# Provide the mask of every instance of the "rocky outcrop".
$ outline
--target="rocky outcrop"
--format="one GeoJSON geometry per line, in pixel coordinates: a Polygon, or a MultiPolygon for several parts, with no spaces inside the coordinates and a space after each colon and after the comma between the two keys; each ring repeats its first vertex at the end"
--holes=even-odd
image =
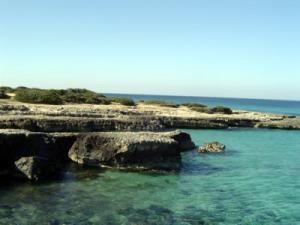
{"type": "Polygon", "coordinates": [[[134,106],[106,105],[43,105],[27,104],[11,102],[6,104],[0,104],[0,129],[24,129],[35,132],[89,132],[112,131],[162,131],[168,129],[180,129],[184,128],[201,129],[223,129],[240,127],[255,128],[253,127],[264,128],[289,129],[300,129],[300,117],[294,118],[291,116],[278,115],[267,113],[240,111],[234,111],[231,115],[200,113],[183,106],[177,108],[141,105],[134,106]]]}
{"type": "Polygon", "coordinates": [[[23,130],[0,130],[0,176],[6,175],[24,178],[35,181],[56,177],[70,159],[77,163],[90,166],[107,167],[113,167],[125,169],[144,170],[180,170],[181,160],[180,152],[195,148],[195,146],[188,134],[179,131],[167,132],[113,132],[75,133],[51,133],[31,132],[23,130]]]}
{"type": "Polygon", "coordinates": [[[34,132],[86,132],[109,131],[124,131],[128,130],[137,131],[145,131],[149,130],[154,131],[158,131],[166,129],[160,120],[150,117],[144,117],[130,118],[132,117],[124,118],[99,118],[77,117],[50,117],[28,116],[10,116],[8,117],[0,117],[0,129],[23,129],[34,132]]]}
{"type": "Polygon", "coordinates": [[[71,133],[67,134],[65,133],[53,134],[37,133],[20,130],[0,130],[0,173],[4,171],[10,174],[26,177],[30,179],[37,180],[48,177],[52,174],[56,173],[59,169],[63,167],[65,163],[68,159],[67,155],[69,150],[76,139],[77,135],[71,133]],[[53,168],[56,168],[55,172],[53,168]]]}
{"type": "Polygon", "coordinates": [[[200,153],[212,152],[214,153],[219,152],[223,152],[225,150],[226,146],[224,144],[217,142],[210,142],[212,143],[207,143],[200,147],[199,150],[200,153]]]}
{"type": "MultiPolygon", "coordinates": [[[[216,113],[212,114],[197,112],[183,106],[173,108],[138,104],[134,106],[108,105],[45,105],[17,103],[8,100],[0,104],[0,176],[14,174],[34,180],[39,180],[56,174],[69,159],[81,164],[102,167],[113,167],[140,170],[150,170],[154,169],[173,170],[179,169],[181,160],[180,152],[195,148],[189,135],[182,132],[161,132],[180,128],[205,129],[223,129],[240,127],[286,129],[300,129],[300,118],[296,117],[254,112],[236,111],[229,115],[216,113]]],[[[223,147],[207,145],[200,151],[211,152],[221,151],[223,147]]]]}
{"type": "Polygon", "coordinates": [[[23,157],[16,161],[15,162],[16,173],[14,175],[19,177],[24,178],[35,181],[38,181],[44,179],[49,179],[54,177],[57,176],[61,168],[61,164],[60,164],[55,160],[50,160],[46,158],[34,156],[35,157],[23,157]]]}
{"type": "Polygon", "coordinates": [[[278,120],[263,122],[257,123],[256,126],[258,128],[278,129],[293,130],[299,130],[300,128],[300,119],[297,117],[293,117],[289,116],[291,117],[287,117],[283,120],[278,120]]]}
{"type": "Polygon", "coordinates": [[[181,157],[180,152],[188,149],[192,149],[196,146],[192,142],[188,134],[177,131],[175,132],[164,132],[160,133],[146,132],[108,132],[84,134],[79,136],[79,137],[72,147],[69,153],[69,157],[75,162],[89,166],[104,167],[113,167],[137,170],[176,170],[180,169],[181,163],[181,157]]]}

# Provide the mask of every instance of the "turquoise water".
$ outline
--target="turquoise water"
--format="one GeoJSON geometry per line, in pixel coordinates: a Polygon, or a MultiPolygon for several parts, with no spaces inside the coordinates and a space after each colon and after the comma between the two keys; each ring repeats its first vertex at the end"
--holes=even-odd
{"type": "MultiPolygon", "coordinates": [[[[122,172],[111,170],[85,169],[70,165],[66,170],[61,180],[39,184],[19,183],[4,181],[0,181],[0,225],[60,225],[64,224],[77,225],[148,225],[263,225],[291,225],[300,224],[300,131],[263,130],[253,129],[236,129],[232,130],[185,130],[190,134],[197,145],[216,140],[222,142],[227,145],[226,153],[217,154],[200,154],[195,151],[188,152],[183,154],[183,169],[178,173],[171,173],[159,174],[122,172]]],[[[300,102],[264,100],[191,97],[129,95],[136,100],[145,99],[155,99],[169,101],[177,103],[188,102],[200,102],[211,106],[222,105],[240,109],[300,115],[300,102]]]]}
{"type": "Polygon", "coordinates": [[[192,136],[194,141],[199,145],[205,142],[217,140],[227,144],[226,153],[216,154],[200,154],[195,151],[188,152],[183,154],[183,169],[178,173],[157,174],[120,172],[111,170],[103,171],[91,169],[78,169],[70,167],[66,172],[63,180],[36,185],[1,182],[0,187],[0,224],[31,224],[50,224],[54,225],[63,224],[92,224],[115,225],[119,224],[186,225],[211,225],[216,224],[265,225],[288,225],[300,224],[300,150],[299,131],[261,130],[252,129],[239,130],[187,130],[192,136]]]}

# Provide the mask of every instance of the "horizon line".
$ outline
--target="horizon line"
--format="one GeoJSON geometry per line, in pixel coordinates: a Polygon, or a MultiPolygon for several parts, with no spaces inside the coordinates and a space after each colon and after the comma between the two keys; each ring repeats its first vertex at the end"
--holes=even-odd
{"type": "Polygon", "coordinates": [[[279,101],[296,102],[300,102],[300,98],[299,100],[287,99],[279,99],[265,98],[241,97],[229,97],[211,96],[204,96],[188,95],[184,95],[166,94],[151,94],[145,93],[147,94],[135,93],[118,93],[108,92],[104,92],[101,94],[106,94],[123,95],[134,95],[151,96],[157,96],[174,97],[183,97],[202,98],[215,98],[232,99],[236,99],[253,100],[260,100],[275,101],[279,101]]]}

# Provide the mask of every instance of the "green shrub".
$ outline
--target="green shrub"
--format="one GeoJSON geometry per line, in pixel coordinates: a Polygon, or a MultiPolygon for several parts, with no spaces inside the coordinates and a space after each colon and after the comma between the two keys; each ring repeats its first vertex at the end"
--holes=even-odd
{"type": "Polygon", "coordinates": [[[4,92],[6,91],[0,90],[0,99],[6,99],[11,98],[4,92]]]}
{"type": "Polygon", "coordinates": [[[211,114],[216,113],[227,114],[231,114],[233,113],[231,109],[227,107],[222,106],[218,106],[216,107],[210,108],[207,106],[202,104],[194,103],[185,103],[181,105],[184,106],[185,106],[194,111],[198,112],[211,114]]]}
{"type": "Polygon", "coordinates": [[[66,90],[57,90],[59,94],[60,96],[61,94],[62,100],[66,103],[77,103],[96,104],[109,104],[110,102],[104,95],[96,93],[92,91],[85,89],[68,89],[66,90]]]}
{"type": "Polygon", "coordinates": [[[29,88],[22,86],[20,86],[12,90],[15,92],[21,90],[34,89],[38,89],[36,88],[29,88]]]}
{"type": "Polygon", "coordinates": [[[188,107],[192,110],[197,112],[206,113],[210,113],[208,114],[212,113],[210,108],[208,107],[188,107]]]}
{"type": "Polygon", "coordinates": [[[146,101],[139,101],[142,102],[144,104],[151,105],[155,105],[165,107],[170,107],[175,108],[179,107],[179,105],[172,103],[163,101],[155,100],[150,100],[146,101]]]}
{"type": "Polygon", "coordinates": [[[210,108],[209,108],[205,105],[197,103],[184,103],[180,105],[185,106],[194,111],[204,113],[211,113],[210,110],[210,108]]]}
{"type": "Polygon", "coordinates": [[[4,92],[5,94],[10,93],[11,93],[15,90],[13,88],[6,86],[1,86],[0,88],[0,92],[4,92]]]}
{"type": "Polygon", "coordinates": [[[197,107],[204,108],[202,107],[207,107],[207,105],[196,103],[184,103],[180,105],[185,106],[190,108],[195,107],[199,108],[197,107]]]}
{"type": "Polygon", "coordinates": [[[227,114],[231,114],[233,113],[232,109],[231,109],[227,107],[221,106],[217,106],[215,107],[210,109],[212,113],[218,113],[227,114]]]}
{"type": "Polygon", "coordinates": [[[16,91],[16,94],[15,99],[18,101],[27,103],[46,104],[62,104],[63,102],[61,98],[54,90],[50,90],[34,89],[21,88],[16,91]]]}
{"type": "Polygon", "coordinates": [[[132,99],[123,97],[114,97],[110,99],[112,103],[113,102],[117,103],[127,106],[134,106],[135,104],[135,103],[132,99]]]}
{"type": "Polygon", "coordinates": [[[82,103],[89,104],[109,104],[110,100],[103,95],[95,93],[95,92],[84,89],[72,89],[62,90],[50,89],[50,90],[31,88],[20,87],[16,89],[16,94],[15,98],[17,101],[29,103],[53,104],[73,103],[82,104],[82,103]]]}

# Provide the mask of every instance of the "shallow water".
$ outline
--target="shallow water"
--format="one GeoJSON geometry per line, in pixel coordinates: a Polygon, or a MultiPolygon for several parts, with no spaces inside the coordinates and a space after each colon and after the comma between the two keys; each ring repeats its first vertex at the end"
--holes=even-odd
{"type": "Polygon", "coordinates": [[[179,224],[184,225],[193,224],[247,224],[251,225],[292,224],[300,224],[300,152],[299,131],[261,130],[247,130],[187,130],[197,144],[217,140],[227,144],[226,153],[216,154],[199,154],[195,151],[183,153],[183,169],[178,174],[174,173],[158,174],[121,172],[109,170],[103,171],[92,169],[79,169],[69,168],[63,180],[36,185],[9,183],[2,182],[0,186],[0,224],[50,224],[54,225],[63,224],[137,224],[142,225],[147,224],[160,225],[179,224]]]}

